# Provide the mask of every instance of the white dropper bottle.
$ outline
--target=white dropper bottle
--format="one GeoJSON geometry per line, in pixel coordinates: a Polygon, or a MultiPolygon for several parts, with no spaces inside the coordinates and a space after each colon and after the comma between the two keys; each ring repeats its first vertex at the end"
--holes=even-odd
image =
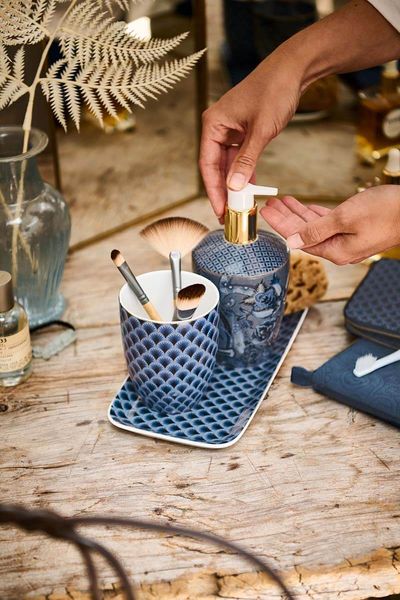
{"type": "Polygon", "coordinates": [[[225,239],[229,242],[243,245],[254,242],[257,238],[257,206],[254,198],[256,195],[267,196],[275,196],[279,193],[276,187],[260,186],[249,183],[241,191],[235,191],[228,189],[228,199],[225,216],[225,230],[224,228],[225,239]]]}
{"type": "Polygon", "coordinates": [[[383,184],[391,184],[400,185],[400,150],[397,148],[393,148],[389,151],[387,163],[382,172],[383,174],[383,184]]]}

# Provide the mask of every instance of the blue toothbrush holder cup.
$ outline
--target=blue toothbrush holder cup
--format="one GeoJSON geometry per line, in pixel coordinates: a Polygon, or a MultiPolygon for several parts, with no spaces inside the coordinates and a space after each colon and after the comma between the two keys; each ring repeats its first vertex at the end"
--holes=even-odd
{"type": "Polygon", "coordinates": [[[140,400],[150,411],[167,414],[176,414],[192,409],[201,399],[211,377],[215,365],[218,346],[219,316],[219,291],[213,283],[200,275],[182,271],[182,287],[197,283],[205,284],[206,290],[196,311],[191,319],[186,321],[174,321],[174,307],[171,272],[167,270],[139,274],[138,280],[155,307],[165,321],[161,322],[150,319],[142,306],[126,283],[122,288],[119,296],[121,327],[124,352],[130,378],[140,400]]]}

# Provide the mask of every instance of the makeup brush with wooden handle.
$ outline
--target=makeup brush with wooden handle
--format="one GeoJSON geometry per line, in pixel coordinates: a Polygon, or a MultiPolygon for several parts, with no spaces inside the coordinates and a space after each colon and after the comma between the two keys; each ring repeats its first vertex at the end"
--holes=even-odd
{"type": "Polygon", "coordinates": [[[129,266],[122,255],[119,250],[115,249],[111,253],[111,258],[126,281],[129,287],[133,292],[151,319],[158,321],[164,321],[150,301],[148,297],[132,272],[129,266]]]}
{"type": "Polygon", "coordinates": [[[178,320],[186,320],[191,319],[199,305],[200,302],[206,291],[206,287],[202,284],[193,284],[179,290],[176,300],[176,307],[178,320]]]}

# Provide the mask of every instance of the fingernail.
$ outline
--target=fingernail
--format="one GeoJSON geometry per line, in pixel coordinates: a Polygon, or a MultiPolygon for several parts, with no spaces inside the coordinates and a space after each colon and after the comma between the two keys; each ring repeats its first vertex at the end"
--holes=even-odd
{"type": "Polygon", "coordinates": [[[297,234],[292,235],[287,238],[287,245],[292,249],[298,249],[303,247],[304,245],[303,239],[301,238],[300,234],[296,233],[297,234]]]}
{"type": "Polygon", "coordinates": [[[240,173],[233,173],[229,180],[228,184],[230,189],[239,191],[243,188],[246,182],[246,178],[244,174],[240,173]]]}

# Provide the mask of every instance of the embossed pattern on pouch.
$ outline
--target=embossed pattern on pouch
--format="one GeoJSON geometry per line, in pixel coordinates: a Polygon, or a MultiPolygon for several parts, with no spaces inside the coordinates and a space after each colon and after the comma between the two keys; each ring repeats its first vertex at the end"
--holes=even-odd
{"type": "Polygon", "coordinates": [[[305,387],[312,387],[315,391],[349,406],[400,427],[400,362],[393,363],[359,379],[352,373],[357,359],[363,355],[371,354],[379,358],[390,354],[390,350],[374,342],[361,339],[353,343],[350,347],[333,357],[313,372],[299,367],[293,367],[291,377],[292,383],[305,387]]]}
{"type": "Polygon", "coordinates": [[[177,414],[166,415],[149,410],[138,398],[129,379],[127,379],[111,404],[109,410],[109,420],[118,427],[153,437],[157,437],[175,441],[185,444],[214,448],[223,447],[239,439],[260,404],[263,397],[271,382],[280,363],[290,347],[304,319],[306,310],[285,317],[278,338],[270,350],[268,358],[261,367],[230,369],[221,365],[217,365],[203,397],[193,409],[177,414]]]}
{"type": "Polygon", "coordinates": [[[400,347],[400,261],[391,259],[382,259],[373,265],[346,305],[344,311],[346,326],[351,332],[357,331],[358,335],[381,342],[387,341],[391,346],[400,347]]]}

